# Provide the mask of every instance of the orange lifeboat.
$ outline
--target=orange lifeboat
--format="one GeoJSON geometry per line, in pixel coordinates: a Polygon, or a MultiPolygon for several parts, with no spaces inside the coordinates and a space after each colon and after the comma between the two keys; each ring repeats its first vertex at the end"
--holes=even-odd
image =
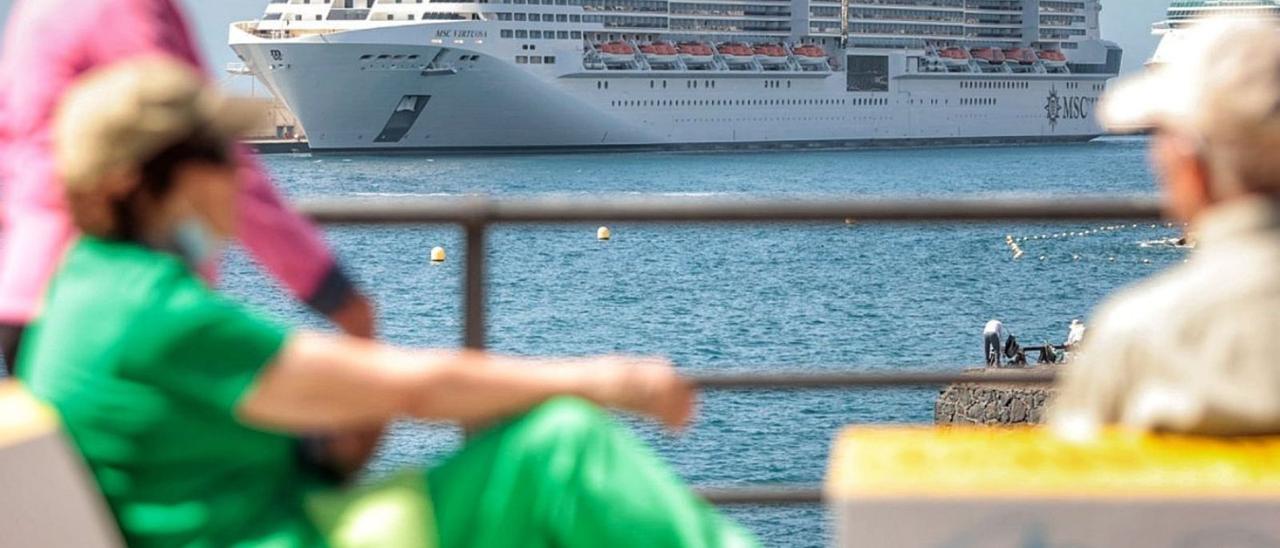
{"type": "Polygon", "coordinates": [[[967,67],[971,59],[969,54],[965,49],[958,47],[949,47],[943,49],[938,52],[938,56],[942,60],[943,64],[949,67],[967,67]]]}
{"type": "Polygon", "coordinates": [[[803,65],[818,65],[823,66],[827,65],[829,61],[829,57],[827,53],[822,47],[815,44],[801,44],[792,49],[798,61],[803,65]]]}
{"type": "Polygon", "coordinates": [[[613,41],[599,45],[597,48],[603,60],[607,63],[626,63],[635,61],[635,48],[623,41],[613,41]]]}
{"type": "Polygon", "coordinates": [[[1003,51],[1007,63],[1014,63],[1022,65],[1033,65],[1039,60],[1034,50],[1027,48],[1010,48],[1003,51]]]}
{"type": "Polygon", "coordinates": [[[982,48],[974,48],[970,50],[972,57],[981,63],[994,64],[1004,63],[1006,59],[1003,51],[997,48],[988,47],[982,48]]]}
{"type": "Polygon", "coordinates": [[[667,64],[674,63],[678,58],[678,50],[668,42],[654,42],[652,43],[640,46],[640,51],[650,63],[663,64],[667,64]]]}
{"type": "Polygon", "coordinates": [[[751,63],[754,59],[754,53],[752,49],[746,45],[741,43],[730,42],[721,44],[717,48],[725,61],[731,64],[746,64],[751,63]]]}
{"type": "Polygon", "coordinates": [[[784,47],[778,44],[757,44],[752,49],[755,59],[763,65],[773,66],[786,64],[788,55],[784,47]]]}
{"type": "Polygon", "coordinates": [[[1042,50],[1038,52],[1038,56],[1046,66],[1056,68],[1065,67],[1067,63],[1067,59],[1064,53],[1058,50],[1042,50]]]}
{"type": "Polygon", "coordinates": [[[714,58],[714,53],[710,46],[704,43],[698,42],[685,42],[678,45],[677,50],[680,58],[687,64],[701,65],[710,64],[714,58]]]}

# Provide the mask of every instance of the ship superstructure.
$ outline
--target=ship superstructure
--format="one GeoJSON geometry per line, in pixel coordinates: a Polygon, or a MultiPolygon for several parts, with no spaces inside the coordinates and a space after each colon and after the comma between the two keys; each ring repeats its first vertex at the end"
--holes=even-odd
{"type": "Polygon", "coordinates": [[[425,2],[421,0],[271,0],[262,19],[232,25],[231,44],[246,65],[297,114],[315,151],[460,151],[655,147],[840,146],[1062,141],[1087,140],[1100,133],[1091,108],[1120,66],[1121,50],[1099,36],[1100,0],[492,0],[485,2],[425,2]]]}
{"type": "Polygon", "coordinates": [[[1175,46],[1180,39],[1181,31],[1197,20],[1209,17],[1229,17],[1268,18],[1280,20],[1280,0],[1174,0],[1169,6],[1166,19],[1153,25],[1153,34],[1159,36],[1161,41],[1155,53],[1148,63],[1153,64],[1161,62],[1175,46]]]}

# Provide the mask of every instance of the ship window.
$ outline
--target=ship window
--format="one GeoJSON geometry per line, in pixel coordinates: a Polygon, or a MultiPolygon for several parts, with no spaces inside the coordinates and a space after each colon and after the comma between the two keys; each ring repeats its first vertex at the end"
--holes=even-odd
{"type": "Polygon", "coordinates": [[[365,54],[367,55],[363,55],[359,58],[362,60],[367,60],[372,58],[374,56],[370,54],[365,54]]]}
{"type": "Polygon", "coordinates": [[[571,31],[570,35],[572,39],[581,39],[583,34],[579,31],[571,31]]]}
{"type": "Polygon", "coordinates": [[[390,56],[386,54],[381,54],[383,55],[379,55],[378,54],[377,59],[383,60],[381,59],[388,59],[390,56]]]}
{"type": "Polygon", "coordinates": [[[567,22],[569,17],[565,14],[559,14],[555,17],[557,22],[567,22]]]}
{"type": "Polygon", "coordinates": [[[569,39],[569,35],[568,31],[557,31],[557,38],[560,39],[569,39]]]}
{"type": "Polygon", "coordinates": [[[889,86],[888,73],[888,56],[880,55],[849,55],[847,61],[847,91],[864,91],[883,92],[888,91],[889,86]]]}
{"type": "Polygon", "coordinates": [[[528,16],[524,13],[515,13],[514,16],[514,20],[517,21],[526,21],[528,16]]]}
{"type": "Polygon", "coordinates": [[[408,59],[412,60],[420,58],[419,57],[419,55],[413,54],[415,55],[410,55],[409,54],[408,59]]]}
{"type": "Polygon", "coordinates": [[[543,61],[547,64],[555,64],[556,62],[556,57],[554,56],[546,56],[543,61]]]}
{"type": "Polygon", "coordinates": [[[515,33],[515,37],[519,39],[524,39],[528,37],[528,32],[525,30],[516,30],[515,33]]]}
{"type": "Polygon", "coordinates": [[[530,59],[530,63],[533,64],[542,64],[542,62],[543,58],[539,56],[531,56],[530,59]]]}
{"type": "Polygon", "coordinates": [[[512,18],[512,14],[507,12],[500,12],[496,14],[499,21],[510,21],[512,18]]]}
{"type": "Polygon", "coordinates": [[[510,29],[504,29],[500,31],[500,34],[501,38],[512,38],[513,36],[513,31],[510,29]]]}
{"type": "Polygon", "coordinates": [[[522,56],[516,56],[516,63],[519,64],[527,64],[528,62],[529,57],[521,55],[522,56]]]}
{"type": "Polygon", "coordinates": [[[572,14],[568,17],[570,18],[570,22],[581,22],[582,18],[581,15],[576,14],[572,14]]]}
{"type": "Polygon", "coordinates": [[[541,39],[542,36],[542,32],[537,30],[533,30],[529,31],[529,38],[532,39],[541,39]]]}

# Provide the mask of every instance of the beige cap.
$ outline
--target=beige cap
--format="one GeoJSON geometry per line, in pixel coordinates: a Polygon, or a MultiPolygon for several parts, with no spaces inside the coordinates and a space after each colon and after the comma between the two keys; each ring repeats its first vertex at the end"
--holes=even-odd
{"type": "Polygon", "coordinates": [[[1144,73],[1119,81],[1104,98],[1099,109],[1103,124],[1112,132],[1130,132],[1154,129],[1174,130],[1204,139],[1240,142],[1280,139],[1280,34],[1273,18],[1216,17],[1206,19],[1168,37],[1160,52],[1160,57],[1144,73]]]}
{"type": "Polygon", "coordinates": [[[69,189],[91,188],[105,171],[142,164],[168,147],[192,136],[200,134],[229,141],[257,124],[266,112],[249,101],[227,97],[209,85],[200,73],[190,66],[172,58],[156,56],[125,61],[88,73],[68,91],[59,108],[54,125],[54,155],[57,172],[69,189]]]}

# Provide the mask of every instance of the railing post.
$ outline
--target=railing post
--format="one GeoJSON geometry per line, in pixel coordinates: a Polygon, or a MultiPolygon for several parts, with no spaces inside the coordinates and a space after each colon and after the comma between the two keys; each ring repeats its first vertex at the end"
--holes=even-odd
{"type": "Polygon", "coordinates": [[[464,345],[467,349],[482,350],[486,348],[486,255],[487,221],[483,219],[473,219],[465,225],[466,253],[464,279],[464,345]]]}

